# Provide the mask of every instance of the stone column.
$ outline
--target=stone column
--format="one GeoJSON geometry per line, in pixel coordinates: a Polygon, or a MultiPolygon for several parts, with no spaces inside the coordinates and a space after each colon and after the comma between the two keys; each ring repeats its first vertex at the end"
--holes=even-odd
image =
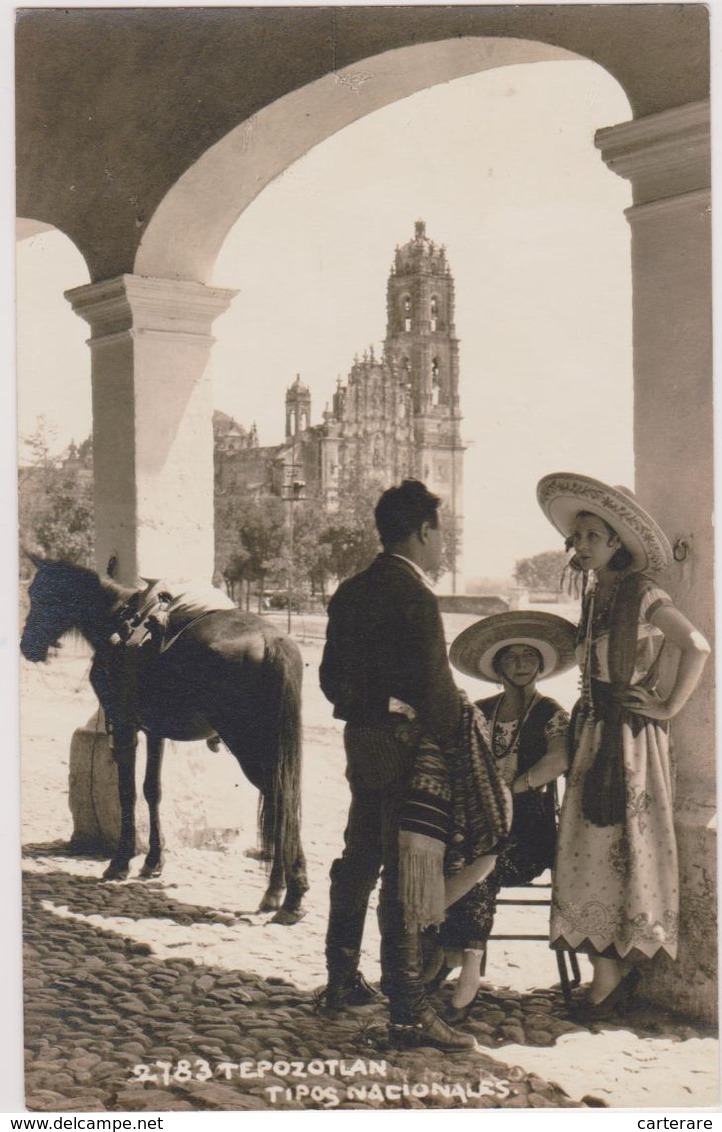
{"type": "MultiPolygon", "coordinates": [[[[634,388],[634,435],[637,495],[676,545],[676,561],[662,581],[683,612],[712,642],[714,631],[713,554],[713,440],[709,102],[691,104],[599,131],[595,140],[608,166],[632,182],[634,203],[626,212],[632,235],[634,388]]],[[[711,660],[699,688],[672,726],[677,774],[676,818],[680,863],[681,916],[679,960],[655,964],[641,987],[646,997],[709,1019],[716,1014],[716,886],[714,676],[711,660]]]]}
{"type": "MultiPolygon", "coordinates": [[[[96,557],[99,572],[106,572],[110,559],[115,559],[114,577],[132,586],[141,577],[210,582],[213,574],[214,536],[212,396],[208,362],[213,339],[210,332],[214,319],[226,309],[235,293],[190,282],[125,275],[65,292],[75,311],[91,325],[91,338],[96,557]]],[[[114,849],[120,831],[117,775],[101,713],[75,732],[71,745],[69,799],[74,828],[72,842],[78,848],[114,849]]],[[[163,822],[171,845],[201,844],[213,831],[194,785],[207,750],[204,744],[186,744],[166,756],[173,761],[173,776],[165,775],[163,822]]],[[[147,826],[141,788],[144,759],[138,758],[138,849],[144,848],[147,826]]],[[[229,757],[222,769],[227,779],[233,768],[229,757]]]]}
{"type": "Polygon", "coordinates": [[[210,582],[213,572],[213,458],[212,399],[208,361],[213,340],[210,333],[213,320],[227,308],[235,292],[193,282],[125,275],[65,292],[75,311],[91,325],[93,428],[96,528],[96,562],[103,573],[114,558],[116,578],[132,585],[138,577],[168,577],[210,582]]]}

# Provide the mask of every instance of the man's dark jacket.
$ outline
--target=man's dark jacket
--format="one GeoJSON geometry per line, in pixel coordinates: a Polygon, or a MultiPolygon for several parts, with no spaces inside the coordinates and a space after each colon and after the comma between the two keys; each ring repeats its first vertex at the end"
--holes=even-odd
{"type": "Polygon", "coordinates": [[[410,562],[388,553],[381,553],[368,568],[341,584],[329,603],[327,637],[320,671],[321,687],[326,697],[333,703],[335,716],[357,726],[370,726],[388,716],[390,696],[415,708],[421,728],[444,747],[456,742],[462,700],[451,675],[437,599],[410,562]]]}

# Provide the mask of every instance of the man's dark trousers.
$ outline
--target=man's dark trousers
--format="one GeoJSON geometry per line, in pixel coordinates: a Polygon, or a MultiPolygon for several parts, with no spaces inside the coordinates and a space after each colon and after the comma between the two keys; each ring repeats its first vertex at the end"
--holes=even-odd
{"type": "Polygon", "coordinates": [[[347,773],[352,795],[343,854],[331,867],[330,913],[326,942],[326,957],[330,983],[341,985],[352,982],[357,970],[368,902],[381,872],[378,914],[381,937],[382,988],[389,998],[392,1024],[412,1024],[428,1002],[421,979],[422,963],[418,930],[407,930],[398,893],[399,852],[398,847],[400,814],[406,800],[413,761],[414,734],[407,721],[389,715],[388,720],[369,727],[346,726],[344,740],[348,763],[347,773]]]}

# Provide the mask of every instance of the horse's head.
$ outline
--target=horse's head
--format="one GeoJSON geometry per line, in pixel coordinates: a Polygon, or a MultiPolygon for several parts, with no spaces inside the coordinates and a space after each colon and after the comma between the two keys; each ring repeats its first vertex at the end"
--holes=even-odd
{"type": "Polygon", "coordinates": [[[45,661],[51,648],[59,647],[60,638],[74,628],[83,631],[90,610],[96,603],[93,599],[96,592],[100,591],[100,578],[90,570],[68,563],[43,559],[35,555],[29,555],[37,570],[29,588],[30,609],[24,627],[20,645],[23,656],[32,662],[45,661]]]}

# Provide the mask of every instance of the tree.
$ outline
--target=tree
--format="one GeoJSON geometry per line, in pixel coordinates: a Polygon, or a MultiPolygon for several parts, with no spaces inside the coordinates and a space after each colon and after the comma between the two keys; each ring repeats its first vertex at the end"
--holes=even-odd
{"type": "Polygon", "coordinates": [[[442,513],[440,519],[442,527],[442,553],[440,567],[434,579],[435,581],[444,574],[453,572],[458,560],[461,541],[458,528],[451,515],[442,513]]]}
{"type": "Polygon", "coordinates": [[[47,495],[47,511],[35,526],[36,541],[47,556],[87,566],[92,565],[94,550],[94,518],[92,492],[92,484],[80,481],[76,475],[63,473],[49,485],[47,495]]]}
{"type": "Polygon", "coordinates": [[[221,573],[228,593],[233,601],[237,600],[236,586],[247,579],[248,566],[250,558],[249,554],[241,547],[239,550],[231,552],[224,564],[221,573]]]}
{"type": "Polygon", "coordinates": [[[49,557],[86,565],[92,565],[94,549],[94,519],[92,463],[92,443],[86,439],[78,450],[72,444],[58,458],[51,455],[53,432],[40,416],[35,431],[21,440],[32,461],[19,469],[19,525],[21,542],[40,550],[49,557]]]}
{"type": "Polygon", "coordinates": [[[319,536],[319,543],[329,575],[342,579],[350,576],[365,568],[379,552],[379,541],[373,515],[375,506],[383,489],[379,483],[372,481],[366,483],[363,488],[354,490],[348,485],[342,485],[339,491],[339,504],[336,510],[327,514],[319,536]]]}
{"type": "Polygon", "coordinates": [[[319,594],[325,602],[326,583],[329,575],[328,548],[321,540],[324,512],[320,493],[315,493],[294,506],[293,555],[293,574],[294,590],[309,587],[312,595],[319,594]]]}
{"type": "Polygon", "coordinates": [[[533,590],[558,591],[560,587],[562,573],[567,563],[567,554],[561,550],[551,550],[517,561],[514,570],[514,578],[519,586],[533,590]]]}
{"type": "Polygon", "coordinates": [[[259,596],[268,575],[275,575],[282,571],[284,547],[286,539],[286,520],[283,500],[267,492],[255,493],[249,489],[235,488],[232,499],[226,499],[216,507],[215,521],[218,570],[224,578],[232,597],[238,581],[259,582],[259,596]]]}
{"type": "Polygon", "coordinates": [[[56,465],[51,453],[57,441],[57,431],[48,423],[45,415],[41,414],[36,417],[36,424],[33,432],[20,437],[20,442],[24,449],[24,463],[32,467],[41,468],[45,471],[51,469],[56,465]]]}

